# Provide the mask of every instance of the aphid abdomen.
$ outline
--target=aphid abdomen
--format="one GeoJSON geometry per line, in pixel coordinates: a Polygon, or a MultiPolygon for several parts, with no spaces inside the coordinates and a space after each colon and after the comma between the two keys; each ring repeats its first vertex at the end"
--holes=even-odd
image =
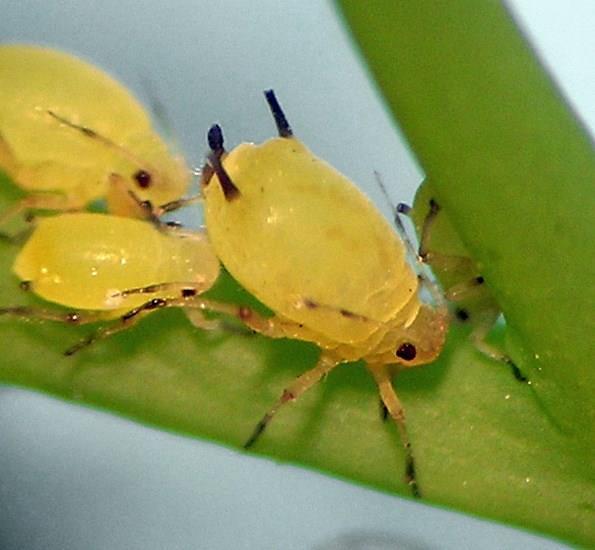
{"type": "MultiPolygon", "coordinates": [[[[161,256],[159,260],[159,270],[156,276],[158,282],[191,283],[199,287],[206,286],[210,287],[218,277],[220,269],[220,264],[205,233],[198,233],[182,237],[174,234],[161,240],[161,256]]],[[[177,291],[172,289],[165,292],[160,296],[170,298],[177,297],[177,291]]]]}
{"type": "MultiPolygon", "coordinates": [[[[149,222],[100,214],[80,213],[50,217],[39,220],[38,225],[17,258],[13,269],[20,278],[31,283],[31,290],[43,298],[71,308],[94,310],[110,310],[131,309],[147,301],[146,295],[134,294],[124,297],[118,294],[127,290],[165,283],[187,283],[201,289],[211,286],[218,274],[219,263],[203,233],[187,239],[160,231],[149,222]]],[[[172,285],[152,294],[151,298],[177,297],[179,290],[172,285]]]]}
{"type": "Polygon", "coordinates": [[[121,305],[111,299],[111,295],[125,289],[153,283],[163,254],[158,232],[148,224],[140,221],[101,215],[102,214],[68,214],[40,219],[36,228],[16,259],[13,270],[23,280],[30,281],[34,292],[45,299],[73,308],[100,310],[132,306],[144,299],[135,296],[129,304],[121,305]],[[151,262],[151,256],[157,260],[151,262]]]}
{"type": "Polygon", "coordinates": [[[406,304],[417,287],[415,275],[404,267],[404,248],[388,224],[359,190],[337,171],[316,157],[296,139],[278,138],[259,146],[241,145],[224,158],[224,166],[241,193],[233,200],[227,201],[215,176],[205,188],[207,225],[213,245],[222,261],[238,281],[273,310],[339,343],[357,342],[366,339],[375,329],[373,324],[356,322],[329,309],[306,307],[308,301],[346,310],[382,323],[406,304]]]}

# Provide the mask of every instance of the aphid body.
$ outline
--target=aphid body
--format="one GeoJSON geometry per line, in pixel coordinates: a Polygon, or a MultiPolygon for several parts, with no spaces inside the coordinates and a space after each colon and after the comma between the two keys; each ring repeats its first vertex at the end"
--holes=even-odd
{"type": "Polygon", "coordinates": [[[430,362],[439,354],[444,337],[441,317],[436,328],[429,320],[436,317],[434,308],[420,302],[418,277],[407,261],[404,245],[390,225],[358,188],[330,165],[315,156],[298,139],[278,137],[259,145],[242,144],[229,153],[223,162],[226,172],[239,190],[238,198],[227,200],[220,185],[208,185],[204,188],[206,221],[210,238],[217,253],[226,267],[241,284],[282,318],[296,323],[287,327],[289,337],[297,337],[302,331],[311,333],[309,339],[345,360],[367,358],[370,362],[399,363],[409,366],[430,362]],[[405,362],[394,354],[406,342],[416,346],[416,356],[405,362]]]}
{"type": "Polygon", "coordinates": [[[177,199],[184,194],[189,182],[189,171],[181,157],[174,156],[152,127],[150,119],[142,106],[127,89],[101,70],[71,55],[50,49],[25,45],[1,45],[0,50],[0,167],[22,188],[30,194],[17,208],[79,209],[95,199],[108,197],[110,210],[115,213],[128,213],[129,203],[117,193],[110,195],[110,182],[115,176],[141,199],[160,204],[177,199]]]}
{"type": "Polygon", "coordinates": [[[285,390],[278,403],[266,414],[246,446],[251,445],[281,405],[296,398],[339,363],[363,358],[379,387],[381,398],[398,427],[407,453],[407,477],[414,494],[418,494],[402,408],[392,386],[389,365],[394,364],[409,367],[430,362],[441,352],[448,323],[446,308],[421,302],[418,277],[407,261],[405,246],[389,224],[359,189],[338,171],[316,156],[294,137],[272,93],[268,91],[267,98],[277,122],[280,136],[260,145],[243,144],[225,154],[219,127],[215,125],[208,134],[212,152],[203,179],[206,224],[213,247],[226,268],[237,280],[275,313],[275,317],[263,320],[246,317],[246,323],[267,336],[295,338],[314,342],[323,349],[318,365],[285,390]]]}
{"type": "MultiPolygon", "coordinates": [[[[151,223],[129,218],[93,213],[72,213],[38,219],[36,228],[16,258],[13,269],[20,279],[28,282],[30,290],[46,300],[77,309],[112,311],[117,315],[123,309],[132,309],[147,301],[146,296],[139,294],[122,297],[121,293],[127,290],[162,283],[193,283],[205,290],[213,284],[219,273],[219,263],[204,233],[181,237],[158,229],[151,223]]],[[[172,290],[151,293],[153,298],[172,297],[172,290]]]]}
{"type": "MultiPolygon", "coordinates": [[[[22,281],[22,287],[49,301],[70,309],[66,311],[24,306],[0,307],[0,314],[28,319],[47,320],[77,325],[103,321],[116,321],[102,327],[64,352],[69,356],[99,339],[124,330],[155,310],[167,307],[186,307],[188,300],[209,289],[218,278],[220,264],[204,232],[180,233],[143,220],[97,213],[70,213],[39,219],[36,228],[15,260],[13,271],[22,281]]],[[[215,328],[217,323],[203,318],[202,309],[190,307],[186,310],[190,319],[195,325],[206,329],[215,328]]]]}

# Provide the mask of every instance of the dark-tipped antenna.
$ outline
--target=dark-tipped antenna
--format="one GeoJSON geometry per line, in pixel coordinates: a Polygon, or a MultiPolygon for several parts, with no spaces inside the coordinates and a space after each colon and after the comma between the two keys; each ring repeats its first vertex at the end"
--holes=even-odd
{"type": "Polygon", "coordinates": [[[231,179],[225,170],[221,162],[222,155],[225,154],[223,134],[221,128],[218,124],[213,124],[209,130],[207,136],[207,140],[211,151],[208,157],[208,161],[211,167],[218,178],[226,200],[231,201],[240,195],[240,191],[231,179]]]}
{"type": "Polygon", "coordinates": [[[283,138],[289,138],[293,137],[293,132],[279,103],[276,97],[274,90],[270,89],[265,91],[264,94],[276,124],[279,136],[283,138]]]}

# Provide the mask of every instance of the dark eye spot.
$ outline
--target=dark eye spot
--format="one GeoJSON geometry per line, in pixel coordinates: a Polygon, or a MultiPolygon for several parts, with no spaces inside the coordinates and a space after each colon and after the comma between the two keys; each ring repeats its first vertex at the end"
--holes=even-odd
{"type": "Polygon", "coordinates": [[[396,352],[396,356],[407,361],[411,361],[411,360],[415,359],[417,353],[416,348],[413,344],[409,343],[404,343],[398,348],[396,352]]]}
{"type": "Polygon", "coordinates": [[[151,175],[146,171],[141,169],[136,172],[133,176],[133,178],[136,182],[139,187],[143,189],[150,187],[152,180],[151,175]]]}
{"type": "Polygon", "coordinates": [[[469,312],[465,309],[461,308],[457,308],[455,312],[457,319],[463,322],[467,321],[470,317],[469,312]]]}

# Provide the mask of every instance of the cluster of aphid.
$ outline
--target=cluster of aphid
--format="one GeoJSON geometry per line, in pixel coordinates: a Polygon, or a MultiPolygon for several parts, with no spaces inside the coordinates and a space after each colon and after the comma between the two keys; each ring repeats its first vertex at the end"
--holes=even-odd
{"type": "MultiPolygon", "coordinates": [[[[0,217],[0,224],[20,212],[39,209],[63,212],[34,220],[32,230],[13,267],[23,287],[47,300],[72,309],[70,313],[19,306],[0,308],[0,314],[78,324],[106,320],[104,327],[66,351],[69,356],[99,339],[129,327],[158,308],[181,307],[193,312],[192,321],[205,330],[213,326],[201,313],[214,312],[237,317],[251,330],[272,338],[293,338],[316,343],[322,349],[318,363],[291,383],[255,428],[245,447],[251,446],[283,404],[294,401],[339,364],[362,358],[377,384],[384,408],[397,426],[406,455],[406,480],[415,496],[420,495],[403,409],[392,384],[392,366],[410,367],[431,362],[440,354],[450,319],[445,300],[437,288],[407,262],[412,250],[353,183],[311,153],[294,135],[272,90],[265,93],[280,136],[259,145],[242,144],[227,153],[218,124],[208,131],[209,156],[202,172],[202,193],[207,233],[186,231],[160,221],[160,215],[197,199],[183,199],[190,177],[183,160],[174,157],[153,129],[143,109],[123,87],[99,70],[67,54],[33,47],[0,46],[0,80],[3,84],[0,117],[0,167],[29,194],[0,217]],[[261,316],[249,308],[220,303],[201,297],[218,278],[220,261],[235,279],[275,313],[272,317],[261,316]],[[86,205],[97,198],[106,198],[109,214],[81,212],[86,205]],[[419,294],[424,285],[430,290],[433,303],[424,303],[419,294]],[[341,218],[327,215],[339,206],[341,218]]],[[[412,254],[442,269],[471,265],[468,258],[441,255],[428,249],[428,234],[440,208],[432,199],[424,224],[419,252],[412,254]]],[[[482,340],[499,312],[493,302],[486,322],[480,323],[474,332],[475,340],[490,357],[510,361],[482,340]]],[[[459,299],[483,286],[483,279],[476,275],[452,288],[447,296],[459,299]]],[[[409,213],[402,204],[394,210],[397,225],[400,213],[409,213]]],[[[461,319],[469,313],[459,309],[461,319]]]]}

